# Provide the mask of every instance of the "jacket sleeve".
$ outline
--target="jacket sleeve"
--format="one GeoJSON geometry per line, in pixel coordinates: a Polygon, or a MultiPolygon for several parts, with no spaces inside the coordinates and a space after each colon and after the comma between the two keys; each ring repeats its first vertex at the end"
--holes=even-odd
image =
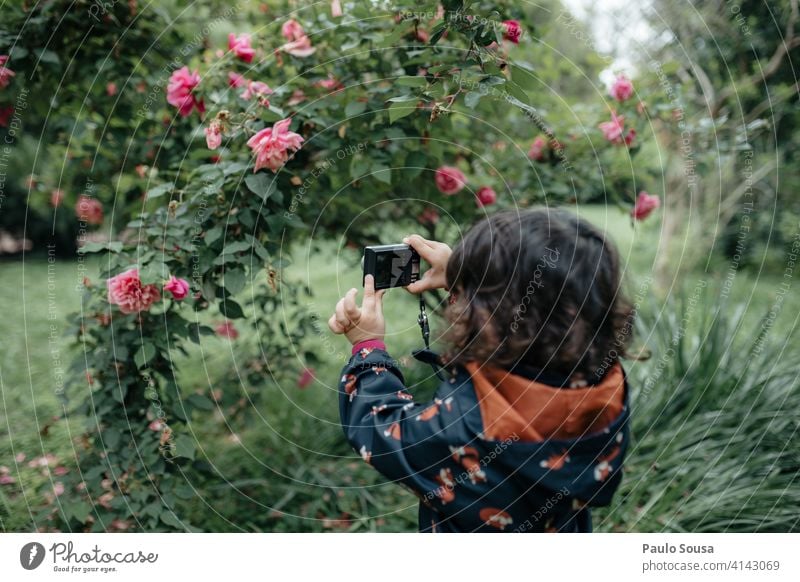
{"type": "Polygon", "coordinates": [[[449,454],[444,436],[445,421],[444,409],[452,410],[452,398],[417,404],[405,387],[403,376],[396,362],[384,350],[377,348],[365,348],[354,354],[344,368],[339,387],[340,417],[347,440],[364,460],[389,479],[402,483],[426,499],[437,497],[440,484],[435,478],[434,464],[437,456],[446,458],[449,454]]]}

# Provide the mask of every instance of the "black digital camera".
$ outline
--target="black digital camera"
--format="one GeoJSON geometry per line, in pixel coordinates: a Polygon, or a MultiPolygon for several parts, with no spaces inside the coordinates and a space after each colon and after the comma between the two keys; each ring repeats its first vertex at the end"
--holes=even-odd
{"type": "Polygon", "coordinates": [[[362,285],[367,274],[373,275],[376,290],[406,286],[418,280],[420,275],[420,256],[413,248],[405,244],[394,244],[390,245],[370,246],[364,248],[362,285]]]}

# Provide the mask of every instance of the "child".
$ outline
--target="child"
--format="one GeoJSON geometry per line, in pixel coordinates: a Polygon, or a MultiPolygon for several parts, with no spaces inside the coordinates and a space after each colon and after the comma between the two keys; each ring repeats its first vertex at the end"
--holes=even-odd
{"type": "Polygon", "coordinates": [[[356,289],[351,289],[338,304],[328,324],[334,333],[344,334],[353,345],[353,356],[343,370],[340,387],[340,416],[347,439],[362,458],[385,476],[408,487],[420,497],[419,515],[420,531],[591,532],[590,507],[608,505],[619,484],[628,437],[628,391],[624,372],[618,360],[630,338],[633,309],[620,293],[620,268],[616,249],[596,228],[564,210],[532,210],[500,212],[474,226],[455,248],[414,235],[404,239],[431,265],[421,280],[407,287],[413,293],[442,288],[451,292],[447,310],[449,350],[442,359],[447,373],[432,402],[416,403],[406,388],[398,365],[385,350],[382,305],[384,291],[375,292],[371,275],[366,280],[362,307],[355,305],[356,289]]]}

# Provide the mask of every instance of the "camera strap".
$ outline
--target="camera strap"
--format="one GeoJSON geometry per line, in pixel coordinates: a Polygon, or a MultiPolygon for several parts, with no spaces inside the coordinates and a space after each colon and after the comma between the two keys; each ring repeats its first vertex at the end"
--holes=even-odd
{"type": "Polygon", "coordinates": [[[421,350],[414,350],[413,355],[417,360],[429,364],[438,378],[442,381],[446,379],[441,367],[438,362],[438,355],[433,352],[430,348],[430,326],[425,303],[422,295],[420,293],[420,312],[418,318],[418,323],[420,327],[424,342],[425,348],[421,350]]]}

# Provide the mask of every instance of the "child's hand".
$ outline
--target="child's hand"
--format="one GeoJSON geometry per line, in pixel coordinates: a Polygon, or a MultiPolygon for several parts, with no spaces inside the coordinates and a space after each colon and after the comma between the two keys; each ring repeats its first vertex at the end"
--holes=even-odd
{"type": "Polygon", "coordinates": [[[374,286],[374,278],[371,274],[365,277],[364,297],[361,309],[356,305],[355,298],[357,294],[357,289],[353,288],[337,303],[334,313],[329,320],[328,325],[334,334],[344,334],[353,346],[361,341],[374,339],[383,340],[385,333],[385,322],[382,311],[382,300],[385,290],[375,291],[374,286]]]}
{"type": "Polygon", "coordinates": [[[403,239],[404,243],[414,248],[417,252],[430,266],[419,281],[410,284],[405,288],[412,293],[417,294],[427,290],[447,289],[446,269],[452,250],[447,244],[435,241],[429,241],[419,235],[414,234],[403,239]]]}

